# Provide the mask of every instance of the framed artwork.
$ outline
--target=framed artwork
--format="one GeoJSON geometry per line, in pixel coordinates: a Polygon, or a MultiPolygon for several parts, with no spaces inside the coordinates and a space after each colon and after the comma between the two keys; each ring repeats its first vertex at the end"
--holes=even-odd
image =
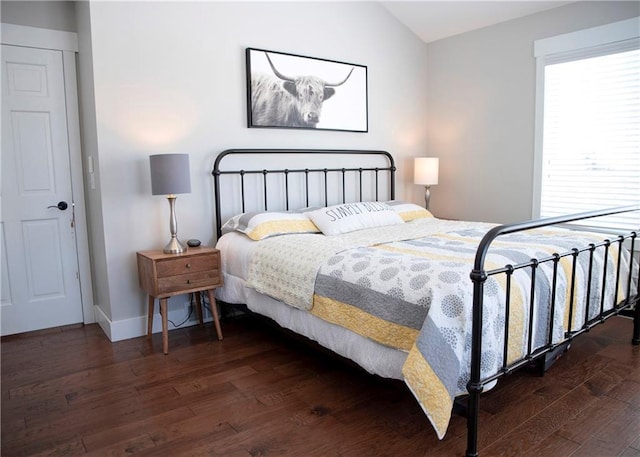
{"type": "Polygon", "coordinates": [[[248,128],[278,128],[368,132],[367,66],[359,65],[260,49],[246,48],[248,115],[248,128]]]}

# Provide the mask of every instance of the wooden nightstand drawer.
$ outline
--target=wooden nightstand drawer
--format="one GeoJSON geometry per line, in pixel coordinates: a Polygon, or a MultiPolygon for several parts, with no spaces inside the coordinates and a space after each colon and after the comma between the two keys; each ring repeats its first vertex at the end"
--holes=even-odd
{"type": "Polygon", "coordinates": [[[163,294],[182,291],[194,288],[214,288],[222,285],[221,278],[218,269],[215,270],[203,271],[186,274],[163,277],[158,279],[158,293],[163,294]]]}
{"type": "Polygon", "coordinates": [[[181,257],[159,261],[157,263],[157,275],[159,279],[165,277],[218,269],[219,261],[219,252],[214,252],[205,255],[201,255],[190,257],[181,257]]]}

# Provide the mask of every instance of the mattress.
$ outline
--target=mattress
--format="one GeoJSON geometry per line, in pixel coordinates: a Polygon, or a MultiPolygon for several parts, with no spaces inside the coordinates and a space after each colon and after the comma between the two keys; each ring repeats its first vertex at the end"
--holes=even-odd
{"type": "Polygon", "coordinates": [[[306,311],[293,307],[260,293],[246,286],[246,280],[251,256],[257,244],[241,233],[231,232],[222,236],[216,246],[221,252],[224,287],[216,288],[216,298],[227,303],[246,304],[251,311],[272,319],[281,326],[310,339],[340,355],[353,361],[370,373],[386,378],[402,380],[402,369],[408,353],[378,343],[337,325],[324,321],[306,311]]]}

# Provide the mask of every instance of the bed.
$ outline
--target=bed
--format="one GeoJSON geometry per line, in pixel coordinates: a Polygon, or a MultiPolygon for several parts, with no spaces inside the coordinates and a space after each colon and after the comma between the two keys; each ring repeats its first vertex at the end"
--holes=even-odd
{"type": "Polygon", "coordinates": [[[477,456],[479,402],[481,393],[491,389],[501,377],[535,361],[543,368],[575,337],[619,312],[632,312],[634,323],[632,344],[640,345],[639,269],[637,259],[637,231],[609,236],[557,226],[569,222],[640,211],[640,204],[558,218],[503,225],[438,219],[419,205],[395,200],[395,163],[388,151],[352,150],[288,150],[232,149],[218,154],[213,169],[218,247],[221,251],[225,286],[216,291],[221,302],[246,304],[247,308],[350,359],[372,374],[404,381],[418,401],[440,438],[444,437],[456,399],[467,399],[467,456],[477,456]]]}

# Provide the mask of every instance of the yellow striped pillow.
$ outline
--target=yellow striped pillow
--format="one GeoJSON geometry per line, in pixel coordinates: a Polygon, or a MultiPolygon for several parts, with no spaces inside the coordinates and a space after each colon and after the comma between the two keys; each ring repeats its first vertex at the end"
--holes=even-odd
{"type": "Polygon", "coordinates": [[[408,222],[416,219],[425,218],[432,218],[434,217],[432,213],[423,207],[416,204],[410,203],[405,202],[397,200],[386,202],[400,215],[405,222],[408,222]]]}
{"type": "Polygon", "coordinates": [[[233,217],[225,223],[221,230],[223,234],[232,231],[237,231],[245,234],[250,238],[257,241],[268,237],[286,234],[301,233],[320,233],[320,231],[316,226],[304,213],[298,212],[274,212],[266,211],[264,212],[250,212],[241,214],[233,217]]]}

